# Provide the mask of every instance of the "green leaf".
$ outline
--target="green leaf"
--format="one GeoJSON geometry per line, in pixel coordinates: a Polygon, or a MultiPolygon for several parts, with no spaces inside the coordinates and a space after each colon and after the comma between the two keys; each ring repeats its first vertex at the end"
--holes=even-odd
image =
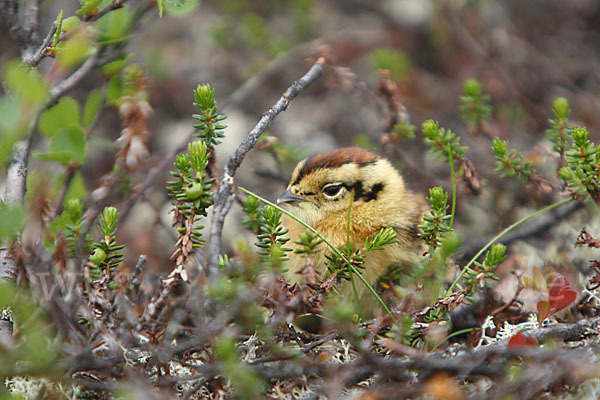
{"type": "Polygon", "coordinates": [[[235,342],[229,337],[222,335],[215,340],[215,351],[218,362],[218,366],[220,373],[229,379],[232,385],[236,390],[237,397],[241,399],[254,399],[259,397],[264,391],[263,383],[258,373],[249,366],[241,361],[239,356],[235,348],[235,342]]]}
{"type": "MultiPolygon", "coordinates": [[[[198,4],[198,0],[164,0],[164,9],[171,14],[177,15],[181,15],[186,14],[192,11],[198,4]]],[[[161,12],[159,8],[159,14],[161,12]]],[[[163,0],[160,1],[163,2],[163,0]]]]}
{"type": "Polygon", "coordinates": [[[8,131],[15,129],[21,112],[22,107],[21,103],[14,98],[6,96],[0,97],[0,133],[3,135],[8,131]]]}
{"type": "Polygon", "coordinates": [[[92,39],[89,31],[85,29],[75,29],[68,40],[61,42],[60,44],[56,49],[56,57],[58,64],[64,68],[69,69],[77,66],[90,55],[93,50],[92,39]]]}
{"type": "Polygon", "coordinates": [[[462,243],[462,238],[458,235],[453,232],[449,232],[443,236],[441,245],[442,257],[447,258],[458,251],[462,243]]]}
{"type": "Polygon", "coordinates": [[[85,181],[81,172],[77,171],[74,175],[67,190],[63,204],[66,205],[67,202],[75,199],[79,200],[83,200],[86,195],[86,190],[85,181]]]}
{"type": "Polygon", "coordinates": [[[35,154],[39,158],[48,161],[55,161],[67,165],[74,162],[78,165],[83,165],[86,155],[86,143],[85,134],[82,128],[77,126],[72,126],[60,131],[54,135],[50,144],[50,149],[49,153],[43,154],[35,154]]]}
{"type": "Polygon", "coordinates": [[[110,76],[115,75],[121,71],[127,64],[131,58],[131,54],[128,55],[124,56],[123,56],[116,60],[109,63],[108,63],[102,67],[102,72],[110,76]]]}
{"type": "Polygon", "coordinates": [[[0,165],[4,164],[4,163],[11,154],[14,144],[19,140],[20,140],[25,132],[27,120],[22,114],[27,111],[19,100],[13,97],[5,96],[0,98],[0,165]]]}
{"type": "Polygon", "coordinates": [[[65,151],[70,153],[72,160],[77,162],[80,166],[84,163],[86,155],[86,140],[84,131],[79,127],[69,127],[64,131],[56,135],[51,142],[50,149],[53,152],[65,151]]]}
{"type": "Polygon", "coordinates": [[[484,92],[482,85],[475,78],[469,78],[463,84],[463,94],[460,98],[460,105],[459,107],[462,120],[469,125],[474,126],[490,119],[492,109],[490,103],[490,96],[484,92]]]}
{"type": "Polygon", "coordinates": [[[67,231],[66,226],[72,222],[69,216],[66,212],[59,215],[52,220],[48,226],[47,230],[51,235],[56,235],[58,229],[59,230],[64,233],[68,232],[67,231]]]}
{"type": "Polygon", "coordinates": [[[210,84],[199,84],[194,92],[194,98],[195,102],[194,105],[204,113],[211,111],[212,109],[216,107],[216,102],[214,98],[214,89],[211,88],[210,84]]]}
{"type": "Polygon", "coordinates": [[[82,15],[84,16],[93,12],[102,2],[102,0],[80,0],[82,7],[76,11],[77,16],[78,15],[82,15]]]}
{"type": "Polygon", "coordinates": [[[3,78],[9,90],[22,100],[29,101],[35,103],[40,103],[46,99],[49,91],[47,85],[38,71],[34,68],[30,68],[24,65],[18,60],[12,60],[7,63],[3,70],[3,78]]]}
{"type": "Polygon", "coordinates": [[[121,8],[115,10],[105,15],[96,22],[100,32],[100,43],[105,45],[108,44],[114,44],[119,43],[127,39],[127,34],[130,28],[131,22],[131,14],[128,7],[126,5],[121,8]]]}
{"type": "Polygon", "coordinates": [[[50,137],[54,136],[58,132],[70,126],[79,126],[80,122],[80,111],[78,102],[70,97],[62,97],[56,105],[44,111],[40,119],[39,127],[42,133],[50,137]]]}
{"type": "Polygon", "coordinates": [[[22,207],[19,206],[15,207],[10,207],[0,203],[0,239],[3,239],[12,237],[20,231],[24,215],[22,207]]]}
{"type": "Polygon", "coordinates": [[[115,234],[119,213],[115,207],[109,206],[110,207],[105,207],[101,215],[100,214],[99,227],[100,231],[106,236],[111,236],[115,234]]]}
{"type": "Polygon", "coordinates": [[[61,32],[62,34],[63,20],[63,10],[61,9],[58,16],[56,20],[57,25],[57,29],[55,33],[53,43],[53,47],[57,47],[55,46],[59,43],[61,32]]]}
{"type": "Polygon", "coordinates": [[[164,7],[164,3],[163,0],[157,0],[157,3],[156,1],[159,11],[159,17],[162,18],[163,16],[164,7]]]}
{"type": "Polygon", "coordinates": [[[62,21],[62,28],[63,30],[68,32],[81,24],[81,20],[76,16],[72,16],[67,18],[62,21]]]}
{"type": "Polygon", "coordinates": [[[122,97],[123,91],[123,86],[122,81],[120,75],[114,75],[109,81],[107,86],[106,95],[106,100],[108,104],[112,105],[116,105],[117,101],[122,97]]]}
{"type": "Polygon", "coordinates": [[[0,308],[12,307],[14,300],[17,293],[17,286],[4,281],[0,281],[0,308]]]}
{"type": "Polygon", "coordinates": [[[570,115],[570,109],[569,104],[567,99],[563,97],[559,97],[554,100],[553,105],[553,112],[556,118],[559,119],[568,119],[570,115]]]}
{"type": "Polygon", "coordinates": [[[20,140],[22,135],[21,132],[16,131],[4,133],[0,136],[0,163],[4,164],[10,155],[11,155],[14,144],[19,140],[20,140]]]}
{"type": "Polygon", "coordinates": [[[94,119],[100,109],[102,105],[103,100],[103,96],[101,90],[97,89],[91,92],[85,104],[83,113],[82,122],[83,127],[87,128],[91,123],[94,119]]]}

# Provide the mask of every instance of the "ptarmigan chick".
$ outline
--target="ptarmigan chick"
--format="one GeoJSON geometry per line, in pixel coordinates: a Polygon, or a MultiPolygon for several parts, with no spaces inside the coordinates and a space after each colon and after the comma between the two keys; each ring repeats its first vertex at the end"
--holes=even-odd
{"type": "MultiPolygon", "coordinates": [[[[363,276],[371,285],[393,264],[416,264],[424,250],[423,244],[418,235],[423,214],[426,208],[423,198],[406,188],[403,178],[387,159],[357,147],[350,147],[316,155],[300,162],[294,170],[287,189],[276,202],[317,230],[336,247],[343,247],[347,241],[347,216],[350,200],[353,195],[350,222],[350,242],[353,247],[362,247],[366,239],[386,227],[392,227],[397,233],[397,242],[385,246],[382,250],[374,250],[367,253],[362,271],[363,276]]],[[[285,275],[287,281],[302,283],[305,260],[299,254],[289,253],[288,270],[285,275]]],[[[293,248],[299,247],[294,243],[307,229],[285,215],[282,222],[289,231],[290,240],[285,246],[293,248]]],[[[323,250],[317,253],[312,261],[324,280],[327,276],[324,253],[330,253],[325,244],[321,244],[323,250]]],[[[353,297],[350,284],[342,283],[342,293],[353,297]]],[[[365,291],[365,287],[359,281],[356,286],[360,297],[365,291]]]]}

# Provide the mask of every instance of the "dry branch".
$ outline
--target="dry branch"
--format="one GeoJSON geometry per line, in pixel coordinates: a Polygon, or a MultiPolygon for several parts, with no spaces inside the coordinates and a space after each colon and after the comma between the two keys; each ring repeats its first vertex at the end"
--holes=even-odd
{"type": "MultiPolygon", "coordinates": [[[[246,81],[234,91],[219,109],[223,110],[240,105],[245,101],[271,77],[287,66],[298,61],[304,56],[308,55],[309,50],[313,49],[314,45],[311,44],[303,46],[299,46],[285,53],[278,56],[266,66],[266,68],[246,81]]],[[[157,183],[157,178],[166,171],[173,162],[177,154],[185,150],[188,144],[192,140],[195,130],[189,133],[181,143],[167,154],[147,175],[144,181],[136,187],[135,195],[131,196],[127,201],[121,212],[119,220],[119,224],[123,224],[138,201],[144,198],[146,191],[151,187],[157,183]]]]}
{"type": "Polygon", "coordinates": [[[51,43],[58,27],[56,22],[55,22],[42,42],[42,44],[30,55],[23,57],[23,62],[31,66],[35,66],[39,64],[42,58],[46,56],[46,50],[47,46],[51,43]]]}
{"type": "Polygon", "coordinates": [[[305,88],[321,75],[326,61],[325,57],[319,57],[311,67],[299,80],[294,82],[283,94],[280,98],[262,117],[253,129],[249,132],[244,140],[230,157],[224,169],[224,173],[217,192],[214,198],[214,206],[211,220],[209,241],[207,246],[206,271],[209,276],[217,276],[218,258],[221,248],[221,235],[225,218],[231,207],[234,196],[233,192],[234,176],[246,155],[256,144],[259,137],[279,113],[286,110],[291,101],[305,88]]]}
{"type": "MultiPolygon", "coordinates": [[[[323,70],[325,59],[321,56],[306,73],[289,87],[278,101],[264,114],[257,124],[249,133],[230,158],[224,169],[224,174],[217,193],[214,198],[214,204],[211,224],[207,258],[208,262],[206,269],[208,275],[216,276],[216,270],[218,266],[218,258],[221,247],[221,235],[224,219],[231,207],[234,196],[232,192],[234,175],[246,155],[254,146],[262,133],[278,114],[285,110],[294,98],[320,75],[323,70]]],[[[140,324],[147,323],[154,321],[167,302],[175,285],[181,278],[181,274],[184,269],[183,264],[178,264],[162,282],[163,286],[161,292],[149,302],[140,321],[140,324]]]]}
{"type": "MultiPolygon", "coordinates": [[[[93,54],[72,74],[59,83],[50,90],[50,94],[45,104],[34,116],[25,135],[25,139],[16,143],[13,149],[12,158],[7,171],[5,199],[6,203],[10,205],[19,205],[23,203],[25,197],[27,176],[27,170],[29,155],[31,148],[32,141],[41,113],[67,92],[77,85],[95,66],[97,54],[93,54]]],[[[17,266],[15,258],[10,249],[0,249],[0,278],[2,281],[15,282],[17,274],[17,266]]],[[[0,337],[10,335],[12,323],[7,323],[4,319],[0,319],[0,337]]]]}

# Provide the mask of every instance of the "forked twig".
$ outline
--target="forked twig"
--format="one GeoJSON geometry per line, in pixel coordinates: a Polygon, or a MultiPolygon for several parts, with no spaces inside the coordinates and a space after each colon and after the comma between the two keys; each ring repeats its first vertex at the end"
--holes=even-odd
{"type": "Polygon", "coordinates": [[[279,113],[286,110],[291,101],[317,78],[321,75],[326,62],[325,57],[319,57],[307,72],[290,86],[270,109],[266,111],[253,129],[248,133],[246,137],[231,156],[225,166],[223,175],[217,192],[214,197],[214,205],[210,228],[209,241],[207,246],[206,265],[206,271],[209,276],[215,276],[218,266],[218,257],[221,250],[221,236],[224,220],[231,207],[234,197],[233,190],[234,176],[246,155],[256,144],[259,137],[279,113]]]}
{"type": "MultiPolygon", "coordinates": [[[[233,200],[233,178],[244,157],[255,145],[259,137],[277,115],[286,109],[292,100],[321,74],[326,61],[324,57],[320,57],[302,77],[288,88],[274,106],[264,113],[262,117],[253,129],[248,133],[246,137],[231,156],[224,169],[224,173],[217,192],[213,198],[214,202],[208,246],[206,273],[213,277],[217,276],[219,254],[221,249],[221,234],[225,217],[230,210],[233,200]]],[[[175,266],[167,278],[163,279],[163,287],[160,293],[149,302],[140,321],[139,328],[144,323],[149,323],[155,319],[168,300],[176,282],[181,278],[182,264],[175,266]]]]}

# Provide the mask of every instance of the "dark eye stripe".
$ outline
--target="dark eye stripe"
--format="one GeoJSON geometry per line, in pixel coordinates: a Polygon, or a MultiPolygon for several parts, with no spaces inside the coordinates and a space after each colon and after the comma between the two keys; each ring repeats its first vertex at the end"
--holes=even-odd
{"type": "Polygon", "coordinates": [[[352,186],[355,196],[355,200],[363,200],[366,202],[377,199],[380,192],[384,189],[385,185],[382,182],[374,184],[370,190],[366,190],[364,189],[362,181],[358,181],[352,186]]]}

